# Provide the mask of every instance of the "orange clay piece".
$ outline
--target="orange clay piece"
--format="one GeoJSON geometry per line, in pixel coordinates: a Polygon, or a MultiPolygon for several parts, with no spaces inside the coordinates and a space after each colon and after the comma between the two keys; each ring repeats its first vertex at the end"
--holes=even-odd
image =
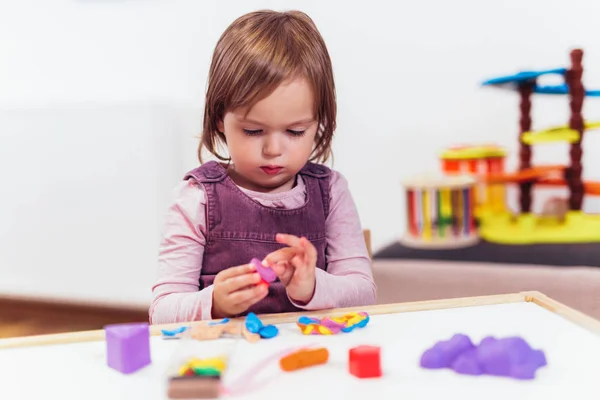
{"type": "Polygon", "coordinates": [[[315,349],[305,349],[297,351],[280,359],[280,366],[282,370],[289,372],[308,367],[324,364],[329,360],[329,351],[325,348],[317,348],[315,349]]]}

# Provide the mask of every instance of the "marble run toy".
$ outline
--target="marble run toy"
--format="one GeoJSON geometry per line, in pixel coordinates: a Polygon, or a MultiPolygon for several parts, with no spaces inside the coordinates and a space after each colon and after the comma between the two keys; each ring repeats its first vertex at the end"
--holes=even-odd
{"type": "Polygon", "coordinates": [[[506,151],[494,145],[452,147],[441,154],[442,174],[435,185],[422,185],[407,184],[407,223],[405,244],[414,247],[445,248],[475,244],[477,236],[485,241],[508,244],[600,242],[600,215],[585,214],[582,209],[584,195],[600,196],[600,182],[586,182],[582,180],[583,140],[587,132],[600,128],[600,122],[587,121],[583,120],[582,109],[584,99],[588,97],[600,97],[600,90],[591,90],[584,88],[582,81],[583,68],[582,64],[583,52],[580,48],[570,52],[571,67],[532,71],[525,71],[484,81],[482,86],[495,87],[516,91],[519,95],[519,164],[516,172],[505,172],[506,151]],[[532,132],[531,97],[535,94],[569,97],[570,116],[568,124],[532,132]],[[532,146],[561,142],[568,144],[570,161],[568,165],[532,165],[532,146]],[[540,214],[532,211],[532,193],[534,187],[567,187],[570,196],[562,201],[555,198],[548,200],[540,214]],[[447,192],[453,187],[450,178],[469,177],[475,181],[462,189],[471,193],[461,196],[448,196],[447,192]],[[462,220],[463,227],[467,223],[463,216],[467,214],[474,215],[474,225],[469,221],[471,241],[456,234],[459,230],[454,227],[454,234],[448,234],[446,227],[455,225],[462,220]],[[517,185],[519,192],[519,209],[516,213],[508,208],[506,200],[506,189],[508,185],[517,185]],[[538,79],[546,74],[564,78],[564,84],[550,86],[539,85],[538,79]],[[464,210],[460,215],[453,210],[464,210]],[[470,208],[464,208],[468,200],[470,208]]]}

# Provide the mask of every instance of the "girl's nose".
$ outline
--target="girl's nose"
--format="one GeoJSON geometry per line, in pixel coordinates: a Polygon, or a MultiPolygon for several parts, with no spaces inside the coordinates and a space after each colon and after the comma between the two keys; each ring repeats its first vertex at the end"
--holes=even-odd
{"type": "Polygon", "coordinates": [[[279,134],[274,133],[267,136],[263,145],[263,155],[269,157],[276,157],[281,155],[283,150],[283,144],[281,143],[281,139],[279,134]]]}

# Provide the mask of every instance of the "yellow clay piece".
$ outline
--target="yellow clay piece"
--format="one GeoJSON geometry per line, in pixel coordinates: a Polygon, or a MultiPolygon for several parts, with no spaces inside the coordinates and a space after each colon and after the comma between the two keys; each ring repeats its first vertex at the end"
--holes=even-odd
{"type": "Polygon", "coordinates": [[[180,368],[179,373],[181,375],[185,374],[186,370],[192,369],[213,368],[221,372],[225,371],[226,366],[226,362],[224,358],[216,357],[217,358],[202,359],[194,358],[190,359],[187,363],[180,368]]]}

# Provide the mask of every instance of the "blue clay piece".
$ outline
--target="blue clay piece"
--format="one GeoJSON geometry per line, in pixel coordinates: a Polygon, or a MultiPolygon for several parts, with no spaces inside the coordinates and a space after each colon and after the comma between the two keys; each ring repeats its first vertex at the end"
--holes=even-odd
{"type": "Polygon", "coordinates": [[[223,320],[216,322],[211,322],[207,325],[214,325],[225,324],[229,322],[230,321],[229,318],[224,318],[223,320]]]}
{"type": "Polygon", "coordinates": [[[302,316],[298,319],[298,323],[300,324],[307,325],[312,324],[319,323],[319,320],[317,319],[304,316],[302,316]]]}
{"type": "Polygon", "coordinates": [[[258,332],[261,337],[262,338],[269,339],[274,337],[278,335],[278,328],[274,325],[268,325],[263,327],[262,327],[259,332],[258,332]]]}
{"type": "Polygon", "coordinates": [[[175,336],[184,332],[189,328],[185,326],[171,330],[164,330],[166,329],[161,330],[161,333],[165,336],[175,336]]]}
{"type": "Polygon", "coordinates": [[[263,324],[262,322],[255,313],[251,312],[247,315],[246,319],[245,324],[247,330],[251,333],[259,333],[259,331],[263,328],[263,324]]]}

